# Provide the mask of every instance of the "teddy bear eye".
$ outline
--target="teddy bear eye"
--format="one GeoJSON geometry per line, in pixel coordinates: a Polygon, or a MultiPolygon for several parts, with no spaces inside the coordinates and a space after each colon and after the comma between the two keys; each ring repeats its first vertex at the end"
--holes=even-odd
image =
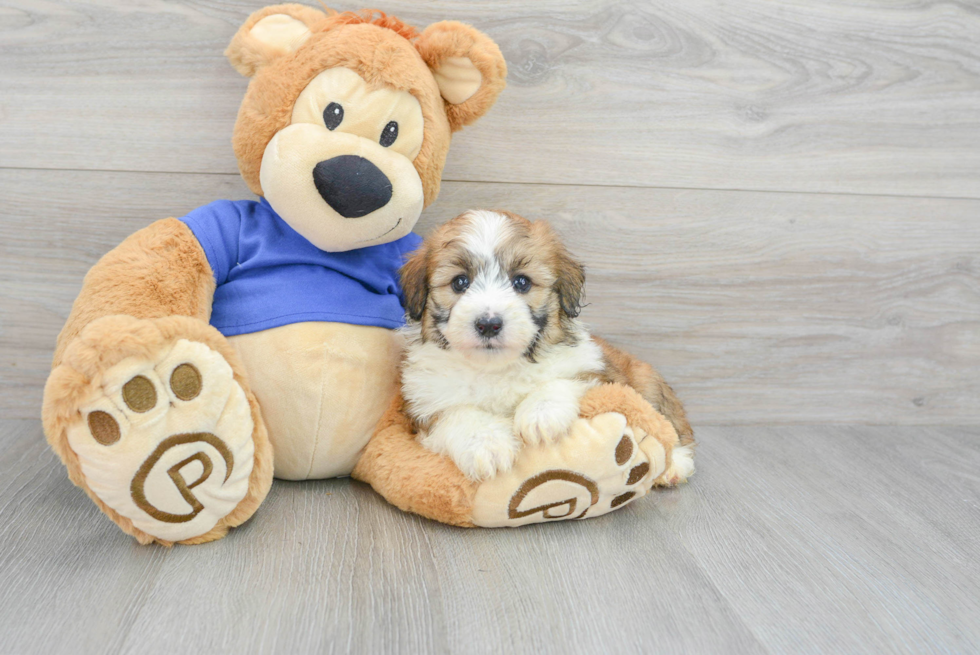
{"type": "Polygon", "coordinates": [[[334,130],[340,125],[344,117],[344,111],[341,105],[335,102],[331,102],[325,109],[323,113],[323,117],[324,123],[328,130],[334,130]]]}
{"type": "Polygon", "coordinates": [[[470,283],[468,277],[465,275],[458,275],[452,280],[451,285],[453,290],[457,293],[461,293],[467,289],[470,283]]]}
{"type": "Polygon", "coordinates": [[[380,144],[384,147],[389,147],[395,142],[398,136],[398,123],[395,121],[389,121],[381,133],[380,144]]]}
{"type": "Polygon", "coordinates": [[[523,294],[529,292],[531,285],[531,280],[525,275],[518,275],[513,278],[512,283],[513,288],[519,293],[523,294]]]}

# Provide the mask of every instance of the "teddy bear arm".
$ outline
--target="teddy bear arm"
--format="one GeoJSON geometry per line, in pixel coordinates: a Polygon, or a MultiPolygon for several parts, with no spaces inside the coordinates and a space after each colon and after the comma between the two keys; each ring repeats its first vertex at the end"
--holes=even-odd
{"type": "Polygon", "coordinates": [[[68,319],[58,338],[53,364],[56,368],[62,361],[66,348],[89,323],[104,316],[125,315],[144,319],[171,316],[186,316],[208,322],[216,283],[205,253],[190,228],[176,218],[167,218],[156,222],[130,236],[99,260],[88,273],[68,319]]]}

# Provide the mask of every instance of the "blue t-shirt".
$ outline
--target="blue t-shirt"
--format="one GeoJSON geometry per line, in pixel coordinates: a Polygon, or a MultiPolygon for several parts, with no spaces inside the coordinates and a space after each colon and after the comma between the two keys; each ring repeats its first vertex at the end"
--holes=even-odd
{"type": "Polygon", "coordinates": [[[303,321],[321,321],[396,328],[405,323],[398,271],[408,256],[421,242],[421,237],[413,233],[393,242],[345,252],[331,253],[319,249],[290,227],[263,198],[259,201],[216,201],[194,210],[180,219],[191,229],[203,248],[217,283],[210,322],[225,336],[244,334],[303,321]]]}

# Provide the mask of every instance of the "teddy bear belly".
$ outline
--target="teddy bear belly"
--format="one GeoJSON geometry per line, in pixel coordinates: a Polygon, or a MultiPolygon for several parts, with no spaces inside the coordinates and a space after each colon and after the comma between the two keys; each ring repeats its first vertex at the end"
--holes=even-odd
{"type": "Polygon", "coordinates": [[[378,327],[322,322],[302,322],[228,338],[247,370],[250,387],[258,400],[274,452],[275,478],[294,480],[326,478],[350,474],[364,446],[373,434],[375,426],[397,390],[397,370],[402,351],[402,337],[392,330],[378,327]]]}

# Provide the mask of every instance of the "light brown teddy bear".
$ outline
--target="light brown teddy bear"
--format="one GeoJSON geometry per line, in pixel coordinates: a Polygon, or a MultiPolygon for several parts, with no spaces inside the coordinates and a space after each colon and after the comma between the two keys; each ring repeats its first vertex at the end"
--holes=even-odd
{"type": "Polygon", "coordinates": [[[252,78],[235,124],[233,143],[242,175],[261,201],[216,201],[183,217],[163,219],[132,235],[91,268],[58,341],[43,407],[44,431],[72,478],[119,527],[143,543],[202,543],[219,538],[254,514],[276,477],[297,480],[354,474],[401,508],[457,525],[504,525],[601,514],[647,492],[662,476],[678,437],[673,427],[629,388],[614,385],[595,390],[583,403],[583,419],[559,446],[527,450],[511,473],[479,485],[466,480],[448,460],[423,450],[408,431],[397,394],[403,313],[397,270],[421,240],[411,232],[423,208],[435,200],[452,133],[484,115],[505,85],[506,65],[497,45],[473,27],[441,21],[420,32],[396,19],[376,12],[330,13],[299,5],[277,5],[253,13],[225,51],[236,70],[252,78]]]}

